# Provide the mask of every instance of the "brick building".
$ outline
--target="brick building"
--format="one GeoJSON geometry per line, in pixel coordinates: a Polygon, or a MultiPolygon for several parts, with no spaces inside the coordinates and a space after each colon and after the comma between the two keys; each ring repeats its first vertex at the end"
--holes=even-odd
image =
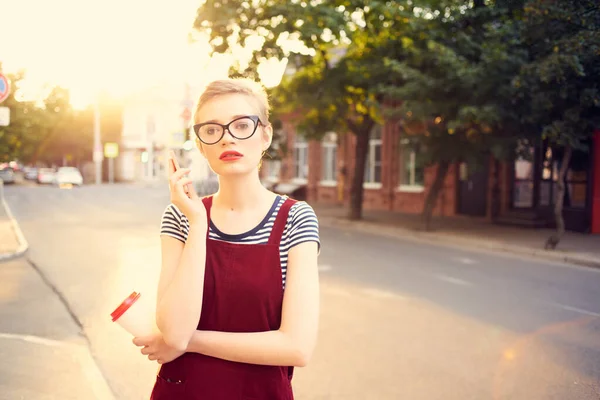
{"type": "MultiPolygon", "coordinates": [[[[490,158],[484,167],[471,172],[465,162],[451,165],[445,179],[433,215],[451,216],[459,214],[482,217],[501,223],[535,227],[549,227],[553,225],[553,208],[560,157],[542,142],[528,147],[531,154],[530,159],[516,159],[510,162],[500,162],[490,158]]],[[[329,133],[322,141],[307,141],[297,134],[293,122],[283,121],[282,134],[289,151],[281,161],[266,161],[261,171],[263,180],[276,186],[278,192],[290,192],[295,189],[304,189],[307,200],[311,202],[347,206],[354,167],[356,139],[354,135],[329,133]]],[[[421,213],[426,195],[435,178],[436,166],[421,167],[419,150],[402,131],[400,125],[391,120],[375,127],[371,135],[365,171],[363,207],[367,209],[387,210],[404,213],[421,213]]],[[[572,165],[567,174],[564,212],[567,229],[583,232],[600,233],[600,132],[597,132],[588,153],[574,153],[572,165]]]]}

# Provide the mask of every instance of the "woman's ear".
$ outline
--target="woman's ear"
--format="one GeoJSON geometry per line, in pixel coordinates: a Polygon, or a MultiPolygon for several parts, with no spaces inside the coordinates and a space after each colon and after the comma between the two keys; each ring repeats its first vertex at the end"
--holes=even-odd
{"type": "Polygon", "coordinates": [[[263,151],[267,151],[270,146],[272,142],[273,134],[273,129],[271,124],[268,124],[270,125],[264,127],[263,130],[262,136],[263,142],[263,151]]]}

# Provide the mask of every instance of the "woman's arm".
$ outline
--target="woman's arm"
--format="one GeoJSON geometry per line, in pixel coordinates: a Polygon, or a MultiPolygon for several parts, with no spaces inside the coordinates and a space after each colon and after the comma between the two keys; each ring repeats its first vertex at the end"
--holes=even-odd
{"type": "Polygon", "coordinates": [[[198,353],[231,361],[266,365],[297,366],[301,367],[306,365],[311,357],[316,341],[318,327],[319,307],[319,286],[317,262],[318,246],[316,242],[305,242],[293,247],[289,252],[287,269],[286,286],[283,302],[281,327],[277,330],[253,333],[234,333],[211,331],[195,331],[185,351],[198,353]]]}
{"type": "Polygon", "coordinates": [[[201,221],[197,224],[191,223],[188,236],[185,245],[174,238],[165,236],[161,237],[162,259],[162,265],[158,288],[156,317],[157,325],[163,336],[165,343],[178,350],[185,350],[198,325],[202,307],[204,278],[206,254],[206,236],[207,224],[201,221]]]}
{"type": "Polygon", "coordinates": [[[208,227],[206,210],[202,201],[194,190],[190,190],[190,186],[193,182],[188,176],[190,170],[179,168],[172,153],[169,160],[169,187],[171,195],[171,201],[178,211],[180,229],[183,215],[187,217],[189,224],[189,231],[182,250],[180,245],[172,242],[178,239],[163,238],[161,243],[162,257],[162,263],[161,274],[157,296],[156,319],[157,325],[163,336],[166,344],[178,350],[185,350],[191,337],[197,328],[202,307],[204,278],[206,254],[206,235],[208,227]]]}

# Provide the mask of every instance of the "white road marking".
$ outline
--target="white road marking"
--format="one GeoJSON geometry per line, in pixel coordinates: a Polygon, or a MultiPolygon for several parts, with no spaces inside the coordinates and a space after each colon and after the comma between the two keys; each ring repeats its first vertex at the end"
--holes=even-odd
{"type": "Polygon", "coordinates": [[[71,351],[75,356],[95,396],[95,400],[116,400],[109,386],[94,360],[88,347],[80,344],[68,343],[42,337],[31,335],[4,333],[0,332],[0,339],[18,340],[35,344],[52,347],[62,347],[71,351]]]}
{"type": "Polygon", "coordinates": [[[392,292],[380,289],[374,288],[366,288],[361,290],[362,293],[372,297],[379,298],[387,298],[404,299],[404,297],[398,295],[392,292]]]}
{"type": "Polygon", "coordinates": [[[337,287],[326,286],[322,286],[321,289],[322,292],[329,295],[336,295],[344,297],[352,297],[352,293],[348,290],[337,287]]]}
{"type": "Polygon", "coordinates": [[[472,283],[469,282],[461,279],[439,274],[434,274],[433,276],[437,279],[450,283],[462,286],[472,286],[472,283]]]}
{"type": "Polygon", "coordinates": [[[332,270],[332,267],[329,265],[319,265],[318,268],[319,271],[322,272],[326,272],[332,270]]]}
{"type": "Polygon", "coordinates": [[[466,257],[461,257],[463,258],[457,258],[457,261],[462,262],[460,263],[471,265],[471,264],[475,264],[478,262],[474,260],[466,257]]]}
{"type": "Polygon", "coordinates": [[[582,314],[600,317],[600,313],[598,313],[586,310],[579,308],[561,304],[557,303],[548,303],[556,307],[569,311],[571,311],[582,314]]]}
{"type": "Polygon", "coordinates": [[[7,333],[0,333],[0,339],[19,340],[35,344],[38,344],[46,346],[63,347],[74,347],[78,345],[73,344],[69,344],[64,342],[32,335],[15,334],[7,333]]]}

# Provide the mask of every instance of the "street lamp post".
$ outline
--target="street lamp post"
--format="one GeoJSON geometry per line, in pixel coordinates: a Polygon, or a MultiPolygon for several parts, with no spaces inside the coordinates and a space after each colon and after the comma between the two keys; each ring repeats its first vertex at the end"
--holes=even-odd
{"type": "Polygon", "coordinates": [[[95,184],[99,185],[102,180],[102,165],[103,155],[100,134],[100,111],[98,102],[97,98],[94,104],[94,144],[93,159],[95,166],[95,184]]]}

